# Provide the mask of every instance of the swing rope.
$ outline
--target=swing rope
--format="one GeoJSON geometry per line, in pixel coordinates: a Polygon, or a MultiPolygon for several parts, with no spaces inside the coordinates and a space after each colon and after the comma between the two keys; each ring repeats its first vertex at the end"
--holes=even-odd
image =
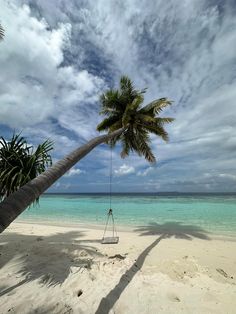
{"type": "Polygon", "coordinates": [[[113,158],[112,149],[112,145],[110,145],[110,166],[109,183],[109,201],[110,207],[108,211],[106,223],[103,235],[103,241],[105,238],[105,236],[107,229],[110,217],[111,217],[112,221],[112,237],[115,238],[115,237],[118,238],[117,235],[117,233],[115,225],[114,218],[112,210],[112,189],[113,169],[113,158]]]}
{"type": "Polygon", "coordinates": [[[107,229],[110,217],[111,217],[112,221],[112,227],[113,225],[112,232],[112,237],[116,237],[115,236],[117,237],[117,232],[115,226],[114,219],[113,215],[112,210],[109,210],[108,214],[107,215],[107,219],[103,235],[103,240],[105,237],[105,236],[107,229]]]}
{"type": "Polygon", "coordinates": [[[110,208],[111,210],[112,196],[112,182],[113,176],[112,178],[113,172],[113,160],[112,147],[112,143],[110,146],[110,181],[109,183],[110,189],[109,193],[110,191],[110,208]]]}

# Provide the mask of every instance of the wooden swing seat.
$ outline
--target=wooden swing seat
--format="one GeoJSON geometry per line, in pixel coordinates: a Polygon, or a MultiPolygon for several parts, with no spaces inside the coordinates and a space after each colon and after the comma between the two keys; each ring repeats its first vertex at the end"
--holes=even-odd
{"type": "Polygon", "coordinates": [[[118,244],[119,240],[119,237],[104,237],[103,239],[102,237],[102,242],[100,243],[105,244],[118,244]]]}

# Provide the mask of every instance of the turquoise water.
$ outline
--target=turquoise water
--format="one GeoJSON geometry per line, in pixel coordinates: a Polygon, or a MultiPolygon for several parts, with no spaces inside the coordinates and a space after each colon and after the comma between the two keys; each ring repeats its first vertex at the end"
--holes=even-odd
{"type": "MultiPolygon", "coordinates": [[[[148,225],[151,222],[162,224],[169,222],[176,222],[200,227],[207,231],[222,234],[228,233],[231,234],[236,234],[236,195],[163,195],[158,196],[154,195],[114,195],[112,198],[112,205],[117,225],[132,226],[148,225]]],[[[106,195],[88,195],[69,194],[65,195],[45,195],[40,198],[40,206],[31,208],[25,211],[18,219],[21,220],[28,220],[36,222],[41,220],[55,223],[58,222],[104,224],[106,217],[106,211],[109,207],[109,197],[106,195]]]]}

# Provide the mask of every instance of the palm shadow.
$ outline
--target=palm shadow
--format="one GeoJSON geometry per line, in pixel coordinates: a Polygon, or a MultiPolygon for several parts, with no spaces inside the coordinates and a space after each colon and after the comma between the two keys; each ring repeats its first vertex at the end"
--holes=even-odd
{"type": "MultiPolygon", "coordinates": [[[[60,300],[57,300],[59,301],[55,303],[55,301],[47,302],[48,303],[41,306],[35,307],[26,312],[23,313],[25,314],[51,314],[49,313],[58,314],[70,314],[74,313],[72,308],[69,304],[65,303],[60,300]]],[[[22,313],[22,307],[19,312],[17,308],[15,308],[13,309],[17,312],[14,313],[22,313]]]]}
{"type": "Polygon", "coordinates": [[[201,228],[201,227],[194,225],[190,225],[184,224],[180,222],[168,222],[161,224],[159,224],[155,222],[151,222],[146,226],[140,226],[134,230],[136,231],[134,232],[139,232],[140,236],[157,235],[162,237],[163,238],[169,238],[173,237],[177,239],[181,239],[192,240],[193,238],[197,238],[205,240],[210,240],[210,239],[207,234],[208,232],[201,228]]]}
{"type": "Polygon", "coordinates": [[[16,284],[10,287],[2,286],[0,289],[0,297],[10,292],[14,289],[24,284],[35,280],[39,280],[39,283],[48,286],[54,286],[63,283],[69,275],[74,266],[78,270],[81,268],[90,268],[95,257],[102,256],[95,247],[89,243],[98,242],[100,240],[83,240],[84,234],[83,232],[75,231],[71,231],[66,233],[58,233],[53,235],[41,237],[34,235],[25,235],[13,233],[1,235],[0,242],[0,270],[9,262],[14,259],[14,263],[20,269],[15,273],[16,277],[25,278],[16,284]],[[60,263],[57,262],[59,259],[60,263]],[[17,238],[17,243],[15,242],[17,238]]]}
{"type": "Polygon", "coordinates": [[[135,232],[139,232],[141,236],[147,236],[151,235],[158,236],[148,247],[143,250],[136,260],[132,265],[121,277],[118,283],[101,301],[96,311],[96,314],[108,314],[111,309],[112,309],[119,298],[128,285],[132,280],[136,274],[142,267],[144,263],[147,256],[150,252],[161,240],[173,237],[177,239],[181,239],[190,240],[196,238],[204,240],[210,240],[209,236],[207,235],[207,231],[198,226],[194,225],[186,225],[179,222],[170,222],[159,224],[151,221],[148,225],[139,227],[134,230],[135,232]]]}

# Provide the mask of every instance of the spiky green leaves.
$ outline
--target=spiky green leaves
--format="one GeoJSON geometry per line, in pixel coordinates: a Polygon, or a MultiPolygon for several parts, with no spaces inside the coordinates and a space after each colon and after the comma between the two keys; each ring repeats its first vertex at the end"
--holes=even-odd
{"type": "Polygon", "coordinates": [[[1,25],[0,23],[0,39],[1,41],[4,37],[4,30],[2,26],[1,25]]]}
{"type": "Polygon", "coordinates": [[[140,155],[144,156],[149,162],[155,162],[155,158],[150,147],[150,139],[149,134],[151,133],[157,135],[167,142],[168,138],[168,135],[164,128],[164,124],[172,122],[174,118],[163,118],[158,116],[166,106],[170,105],[172,103],[166,98],[162,98],[154,101],[143,107],[142,106],[144,99],[143,95],[146,91],[146,89],[140,91],[135,89],[130,79],[123,75],[120,80],[120,88],[117,90],[112,89],[103,94],[101,98],[102,109],[100,113],[105,115],[106,117],[97,127],[97,131],[105,131],[112,132],[121,128],[126,129],[120,136],[115,139],[115,141],[121,141],[122,145],[122,150],[121,155],[123,158],[129,155],[130,152],[133,151],[140,155]]]}
{"type": "Polygon", "coordinates": [[[146,160],[150,162],[150,163],[154,163],[156,160],[149,145],[150,143],[150,138],[148,132],[144,129],[140,128],[132,129],[132,127],[130,127],[120,136],[119,140],[121,141],[122,145],[121,157],[124,158],[128,156],[130,152],[135,152],[140,156],[144,156],[146,160]]]}
{"type": "Polygon", "coordinates": [[[0,192],[2,198],[6,197],[31,180],[41,173],[46,170],[46,168],[52,164],[51,155],[50,157],[49,153],[52,149],[52,143],[48,140],[38,146],[34,152],[32,146],[29,146],[24,138],[19,135],[13,135],[11,141],[6,141],[2,136],[0,139],[0,192]]]}
{"type": "Polygon", "coordinates": [[[160,114],[162,112],[163,108],[167,107],[167,106],[172,104],[172,102],[166,98],[162,98],[153,101],[142,108],[140,112],[146,114],[148,114],[154,116],[160,114]]]}

